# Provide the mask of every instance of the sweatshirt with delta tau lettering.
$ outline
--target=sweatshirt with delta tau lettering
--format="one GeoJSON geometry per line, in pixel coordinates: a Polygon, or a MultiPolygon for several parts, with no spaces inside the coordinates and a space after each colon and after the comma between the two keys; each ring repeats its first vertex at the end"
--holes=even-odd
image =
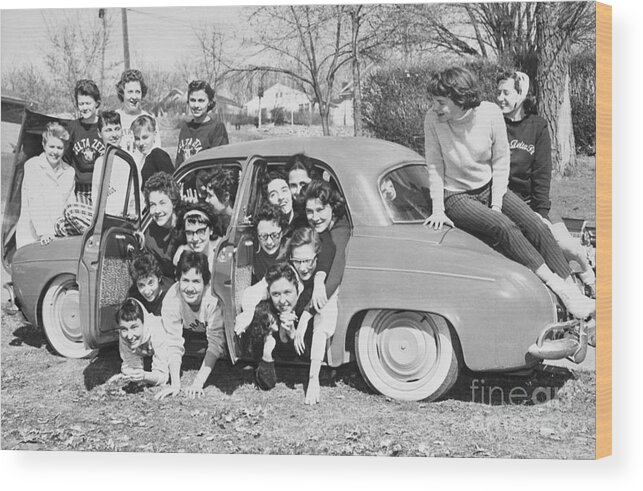
{"type": "Polygon", "coordinates": [[[552,168],[551,155],[551,142],[547,122],[542,117],[531,114],[519,121],[512,121],[505,119],[510,150],[510,169],[509,188],[530,205],[531,209],[539,214],[544,218],[548,218],[550,207],[550,189],[552,168]]]}

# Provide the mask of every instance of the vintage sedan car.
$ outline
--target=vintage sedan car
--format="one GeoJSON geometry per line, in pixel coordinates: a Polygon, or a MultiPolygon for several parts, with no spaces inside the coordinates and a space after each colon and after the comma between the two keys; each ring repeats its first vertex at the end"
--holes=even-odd
{"type": "MultiPolygon", "coordinates": [[[[352,233],[347,249],[346,266],[339,294],[339,316],[336,330],[327,347],[325,363],[332,368],[356,360],[366,381],[378,392],[400,400],[433,400],[445,394],[454,383],[461,368],[477,371],[517,371],[532,367],[546,359],[570,357],[578,363],[585,358],[588,326],[570,318],[551,291],[528,269],[504,257],[478,239],[458,229],[447,227],[437,231],[422,225],[431,212],[427,171],[422,156],[398,144],[367,138],[310,137],[261,140],[223,146],[197,153],[175,172],[175,178],[187,188],[193,184],[199,171],[227,168],[238,172],[239,188],[230,225],[216,255],[211,288],[222,302],[229,355],[234,363],[243,355],[233,329],[242,291],[250,284],[253,255],[257,248],[250,220],[264,198],[261,183],[266,172],[282,168],[289,157],[300,152],[312,158],[318,171],[345,196],[352,233]]],[[[138,174],[130,155],[114,146],[106,149],[105,171],[93,224],[82,237],[58,239],[49,245],[30,244],[16,251],[13,235],[18,214],[22,164],[37,149],[29,139],[38,134],[47,118],[27,113],[2,230],[4,265],[11,270],[16,303],[30,322],[42,325],[53,348],[63,356],[80,357],[118,340],[113,315],[130,287],[126,260],[140,248],[135,233],[145,229],[151,219],[141,211],[138,174]],[[121,203],[111,202],[107,192],[116,165],[129,172],[129,196],[121,203]]]]}

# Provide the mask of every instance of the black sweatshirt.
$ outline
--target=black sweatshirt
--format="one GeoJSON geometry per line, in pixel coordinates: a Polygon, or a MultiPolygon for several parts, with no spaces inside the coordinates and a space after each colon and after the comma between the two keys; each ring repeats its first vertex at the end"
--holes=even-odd
{"type": "Polygon", "coordinates": [[[152,149],[150,153],[145,158],[141,171],[141,188],[142,190],[147,180],[154,174],[158,172],[165,172],[172,175],[175,170],[170,157],[165,151],[157,147],[152,149]]]}
{"type": "Polygon", "coordinates": [[[542,117],[535,115],[528,115],[520,121],[512,121],[505,119],[511,155],[510,160],[510,171],[509,188],[529,204],[532,209],[546,219],[551,206],[550,197],[550,189],[552,168],[551,157],[551,142],[547,123],[542,117]]]}
{"type": "Polygon", "coordinates": [[[176,166],[178,167],[186,160],[202,150],[222,145],[228,144],[229,142],[227,131],[224,123],[210,119],[211,120],[201,123],[196,123],[192,121],[184,123],[180,130],[176,160],[176,166]]]}
{"type": "Polygon", "coordinates": [[[66,150],[64,160],[68,162],[74,169],[76,173],[76,182],[85,185],[91,185],[94,167],[95,162],[97,158],[105,153],[105,147],[98,129],[98,123],[85,123],[78,119],[70,122],[67,126],[70,137],[69,144],[66,150]]]}

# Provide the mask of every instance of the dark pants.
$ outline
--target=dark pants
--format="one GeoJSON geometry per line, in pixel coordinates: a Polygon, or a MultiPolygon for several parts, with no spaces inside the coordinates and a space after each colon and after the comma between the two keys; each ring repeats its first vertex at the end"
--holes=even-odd
{"type": "Polygon", "coordinates": [[[571,274],[569,265],[556,241],[548,227],[534,211],[509,189],[503,198],[502,213],[490,209],[491,191],[491,184],[479,189],[462,193],[453,193],[445,190],[445,213],[454,222],[455,226],[475,235],[483,236],[509,258],[522,264],[535,271],[545,263],[555,273],[564,279],[571,274]]]}

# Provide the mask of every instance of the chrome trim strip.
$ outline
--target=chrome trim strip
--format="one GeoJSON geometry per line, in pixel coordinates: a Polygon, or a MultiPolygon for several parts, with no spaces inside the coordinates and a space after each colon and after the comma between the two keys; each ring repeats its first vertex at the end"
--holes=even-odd
{"type": "Polygon", "coordinates": [[[390,268],[374,267],[352,266],[347,265],[345,269],[359,270],[389,272],[396,272],[428,275],[445,277],[460,278],[494,283],[496,280],[491,278],[474,276],[472,275],[466,275],[451,273],[447,273],[430,271],[418,270],[404,269],[390,268]]]}

